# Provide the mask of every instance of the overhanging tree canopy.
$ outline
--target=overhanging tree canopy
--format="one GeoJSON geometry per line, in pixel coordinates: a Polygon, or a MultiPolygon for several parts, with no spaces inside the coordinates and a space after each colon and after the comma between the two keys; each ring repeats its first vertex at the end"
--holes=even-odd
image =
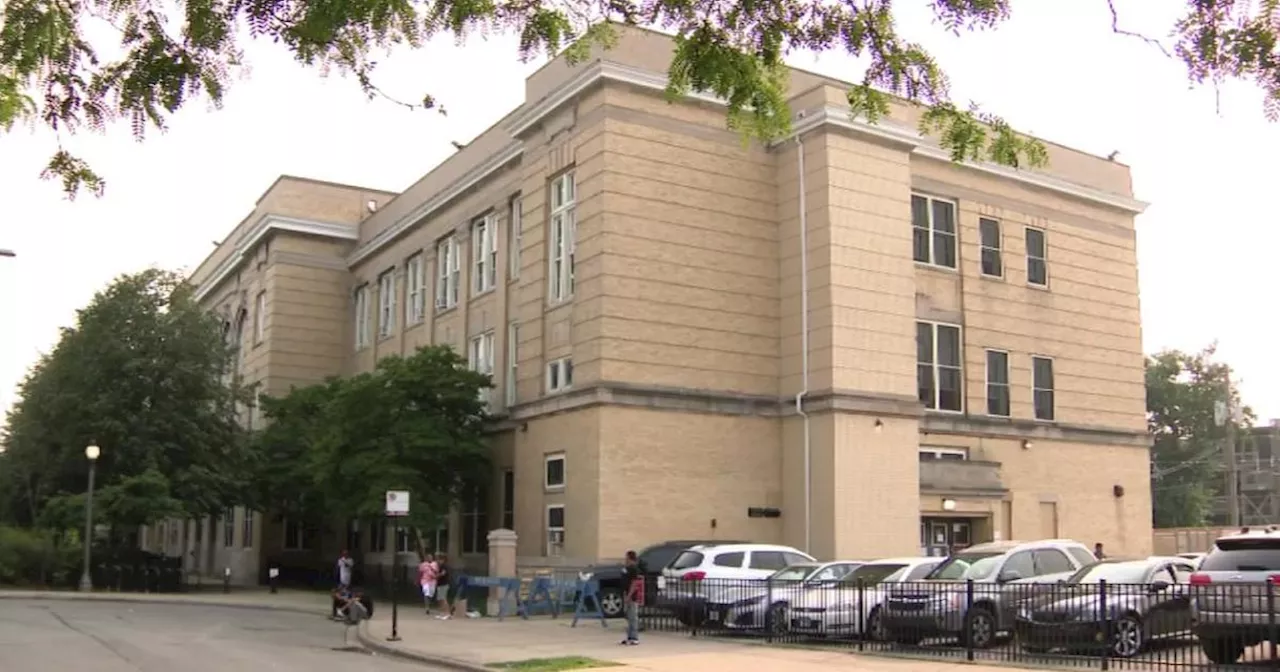
{"type": "MultiPolygon", "coordinates": [[[[729,2],[706,0],[495,0],[491,2],[396,0],[301,2],[294,0],[176,0],[168,4],[141,0],[6,0],[0,17],[0,128],[9,129],[18,121],[32,121],[57,131],[102,130],[112,121],[124,120],[139,139],[150,129],[164,129],[171,116],[193,98],[205,96],[217,106],[241,66],[244,38],[283,43],[301,64],[336,68],[353,74],[370,97],[381,94],[375,80],[376,56],[389,46],[417,46],[436,34],[466,35],[498,31],[518,34],[521,59],[568,49],[569,58],[582,58],[592,46],[609,46],[616,33],[605,20],[664,29],[677,35],[677,50],[670,68],[671,95],[707,90],[727,99],[729,123],[751,137],[771,139],[787,132],[791,117],[786,104],[783,58],[797,50],[840,51],[867,58],[869,65],[861,81],[847,93],[852,111],[874,120],[888,112],[888,92],[930,107],[921,122],[957,160],[985,159],[1012,166],[1044,163],[1044,146],[1017,134],[997,116],[958,107],[950,99],[945,72],[922,46],[904,40],[896,31],[892,0],[729,2]]],[[[1171,31],[1174,45],[1168,52],[1184,63],[1193,82],[1214,84],[1228,79],[1251,80],[1264,90],[1266,111],[1272,119],[1280,112],[1280,0],[1184,0],[1186,9],[1171,31]]],[[[1010,17],[1012,0],[924,0],[943,24],[956,32],[994,28],[1010,17]]],[[[101,195],[106,182],[86,162],[61,146],[44,169],[43,177],[60,179],[69,197],[84,189],[101,195]]],[[[443,111],[428,91],[413,107],[443,111]]],[[[1115,33],[1130,35],[1119,27],[1114,0],[1109,0],[1115,33]]]]}

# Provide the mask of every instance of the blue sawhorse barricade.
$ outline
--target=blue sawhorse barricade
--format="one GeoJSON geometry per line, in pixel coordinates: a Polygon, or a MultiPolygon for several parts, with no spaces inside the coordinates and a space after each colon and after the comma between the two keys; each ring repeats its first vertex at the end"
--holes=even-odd
{"type": "Polygon", "coordinates": [[[582,616],[599,618],[602,627],[608,627],[600,602],[598,580],[566,580],[549,577],[536,577],[533,582],[527,598],[522,606],[521,616],[528,620],[530,607],[544,606],[557,618],[562,608],[572,605],[574,609],[571,627],[575,627],[582,616]],[[587,607],[588,599],[591,606],[587,607]]]}
{"type": "Polygon", "coordinates": [[[581,617],[598,618],[603,628],[608,625],[600,604],[598,580],[564,580],[547,577],[538,577],[534,579],[527,598],[522,602],[519,598],[521,579],[512,577],[469,577],[468,586],[487,588],[497,588],[501,591],[498,602],[499,606],[497,616],[499,620],[516,615],[528,620],[532,608],[543,607],[554,617],[558,617],[564,607],[572,606],[574,610],[571,627],[575,627],[581,617]]]}

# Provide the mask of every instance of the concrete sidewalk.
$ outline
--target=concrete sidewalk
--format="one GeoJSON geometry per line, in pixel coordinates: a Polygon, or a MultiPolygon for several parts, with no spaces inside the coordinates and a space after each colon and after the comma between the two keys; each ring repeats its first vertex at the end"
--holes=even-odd
{"type": "MultiPolygon", "coordinates": [[[[581,656],[622,665],[600,669],[615,672],[646,670],[653,672],[713,672],[749,669],[766,669],[772,672],[821,672],[837,668],[853,672],[941,672],[955,669],[957,661],[937,661],[858,655],[847,649],[818,650],[766,645],[760,640],[691,637],[687,634],[642,632],[642,644],[632,647],[618,645],[624,633],[622,621],[611,621],[608,628],[601,628],[599,621],[580,621],[577,627],[570,627],[571,618],[538,617],[525,622],[520,619],[457,619],[442,621],[426,617],[418,608],[401,609],[398,627],[399,642],[386,641],[391,632],[390,609],[383,607],[360,631],[362,644],[380,654],[399,656],[442,667],[469,672],[492,671],[491,665],[532,659],[581,656]]],[[[966,670],[977,672],[1009,668],[965,663],[966,670]]]]}
{"type": "Polygon", "coordinates": [[[282,590],[272,595],[267,588],[234,590],[229,593],[206,591],[175,593],[150,593],[53,591],[43,590],[0,590],[0,599],[31,600],[74,600],[128,603],[148,603],[202,605],[269,610],[279,610],[326,615],[331,605],[331,598],[328,593],[296,590],[282,590]]]}

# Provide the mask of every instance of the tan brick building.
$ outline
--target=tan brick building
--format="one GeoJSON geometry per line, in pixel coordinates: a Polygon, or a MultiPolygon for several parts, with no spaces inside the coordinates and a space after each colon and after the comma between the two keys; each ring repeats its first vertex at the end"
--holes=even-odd
{"type": "Polygon", "coordinates": [[[915,109],[898,105],[892,119],[873,126],[848,118],[843,83],[796,70],[791,76],[796,135],[770,147],[747,146],[725,127],[723,105],[706,95],[673,106],[662,98],[671,43],[662,35],[628,30],[614,49],[573,68],[558,58],[527,79],[525,103],[399,195],[283,177],[192,278],[209,307],[244,323],[244,368],[269,393],[372,367],[376,359],[435,342],[452,345],[495,379],[495,474],[487,502],[465,505],[447,535],[454,554],[480,552],[489,527],[514,527],[521,557],[558,556],[580,563],[667,538],[718,537],[807,546],[819,557],[860,558],[910,554],[994,538],[1068,537],[1105,543],[1112,554],[1145,554],[1152,542],[1134,217],[1145,205],[1133,199],[1127,166],[1051,144],[1048,171],[1016,171],[992,165],[957,165],[915,128],[915,109]],[[751,517],[749,509],[775,509],[778,517],[751,517]]]}

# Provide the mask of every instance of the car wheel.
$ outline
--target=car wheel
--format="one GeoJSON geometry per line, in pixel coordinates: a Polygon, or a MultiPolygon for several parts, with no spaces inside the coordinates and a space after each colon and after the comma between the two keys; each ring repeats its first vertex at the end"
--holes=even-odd
{"type": "Polygon", "coordinates": [[[1240,640],[1226,639],[1217,639],[1201,638],[1200,643],[1206,657],[1214,664],[1231,664],[1236,662],[1244,652],[1245,646],[1240,640]]]}
{"type": "Polygon", "coordinates": [[[765,616],[765,627],[769,634],[776,636],[785,635],[789,630],[788,610],[786,603],[774,603],[768,610],[765,616]]]}
{"type": "Polygon", "coordinates": [[[868,617],[865,628],[866,637],[872,641],[883,642],[889,640],[889,633],[884,623],[880,607],[876,607],[871,612],[868,617]]]}
{"type": "Polygon", "coordinates": [[[996,635],[996,627],[995,620],[991,612],[984,608],[979,607],[969,611],[966,617],[965,628],[962,639],[966,644],[976,649],[988,649],[995,643],[996,635]]]}
{"type": "Polygon", "coordinates": [[[614,588],[608,588],[600,590],[599,599],[601,610],[606,618],[617,618],[622,616],[624,611],[624,603],[623,594],[620,589],[614,588]]]}
{"type": "Polygon", "coordinates": [[[1120,618],[1113,624],[1110,648],[1111,655],[1122,658],[1128,658],[1138,655],[1145,646],[1145,636],[1142,621],[1135,615],[1129,614],[1120,618]]]}

